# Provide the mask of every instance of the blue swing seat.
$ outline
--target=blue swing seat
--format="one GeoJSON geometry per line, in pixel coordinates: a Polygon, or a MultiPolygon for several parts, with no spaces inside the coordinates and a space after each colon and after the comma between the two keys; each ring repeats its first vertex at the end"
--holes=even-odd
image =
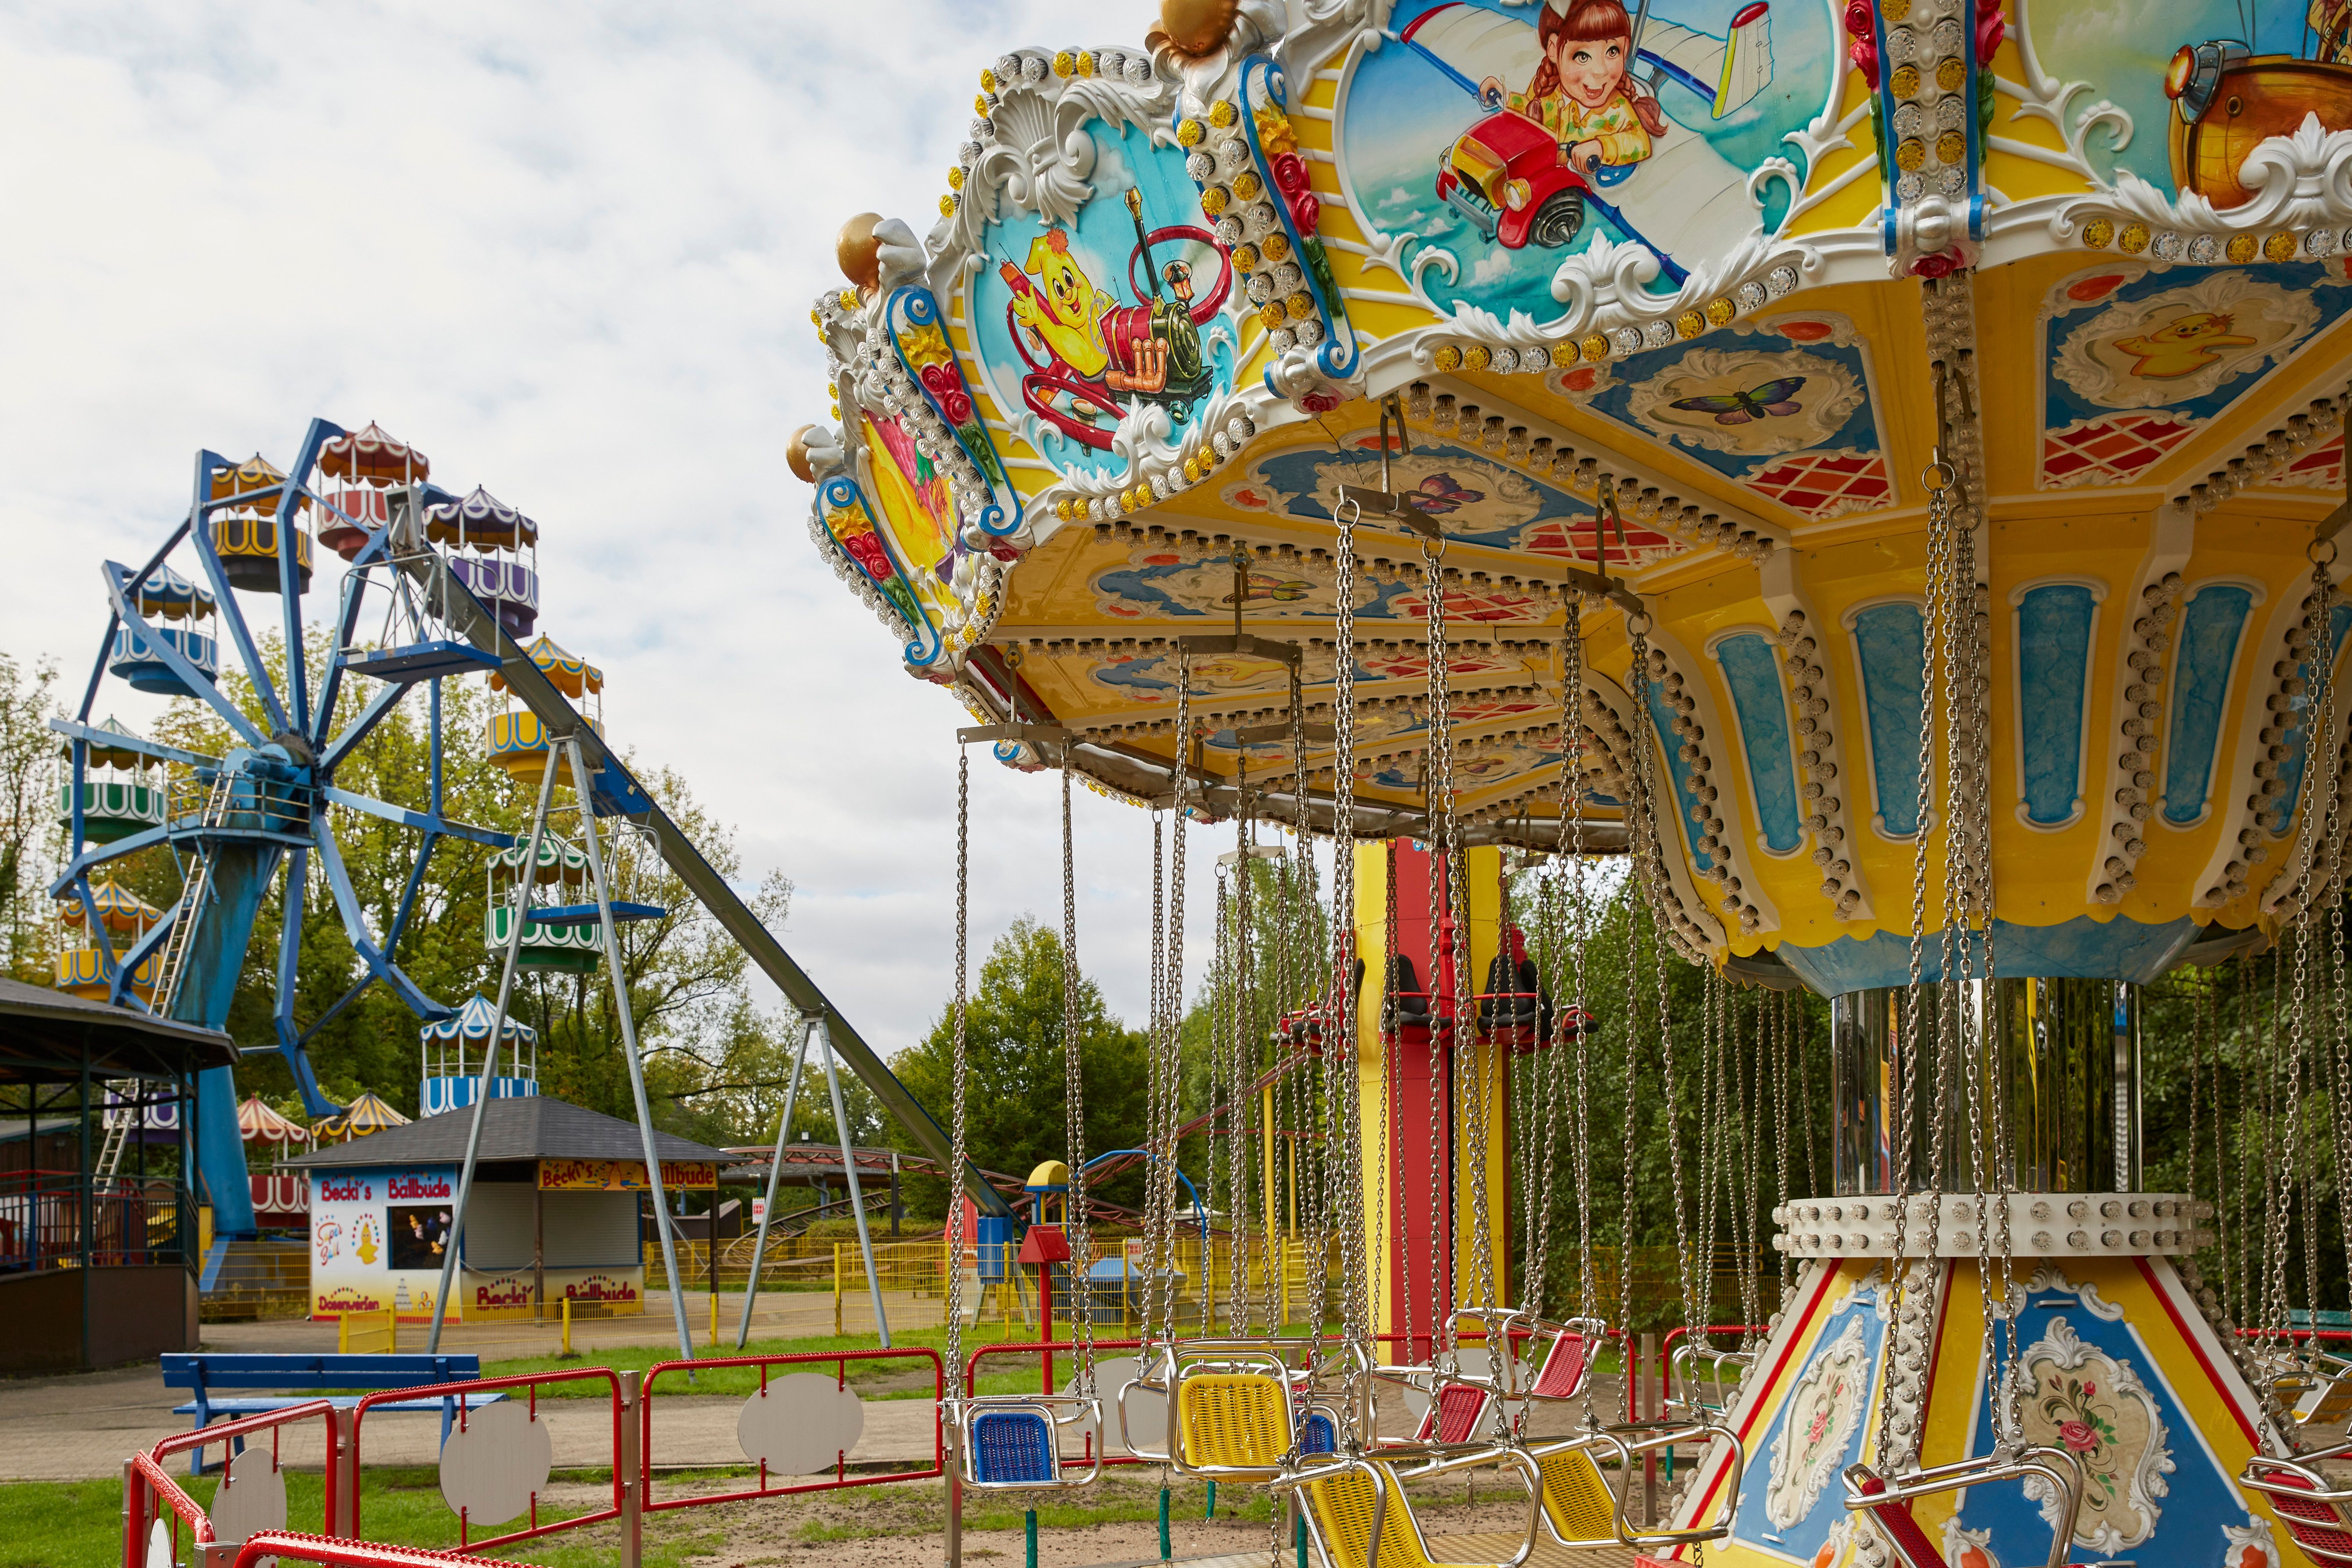
{"type": "Polygon", "coordinates": [[[1057,1446],[1052,1422],[1046,1413],[1033,1408],[986,1412],[974,1417],[970,1424],[972,1482],[984,1486],[1051,1485],[1059,1479],[1057,1446]]]}

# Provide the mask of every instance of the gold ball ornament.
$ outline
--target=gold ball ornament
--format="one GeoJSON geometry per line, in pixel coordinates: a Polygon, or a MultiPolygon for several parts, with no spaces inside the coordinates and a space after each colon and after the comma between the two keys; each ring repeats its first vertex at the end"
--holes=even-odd
{"type": "Polygon", "coordinates": [[[813,425],[803,425],[793,431],[788,439],[786,453],[787,464],[792,472],[804,483],[814,484],[815,477],[808,448],[807,437],[817,428],[813,425]]]}
{"type": "Polygon", "coordinates": [[[1158,26],[1146,35],[1147,48],[1164,47],[1181,59],[1197,60],[1214,54],[1225,46],[1237,21],[1240,8],[1239,0],[1162,0],[1158,26]]]}
{"type": "Polygon", "coordinates": [[[883,219],[879,214],[869,212],[855,215],[841,226],[836,242],[836,260],[844,276],[861,291],[871,290],[877,285],[879,242],[876,232],[883,219]]]}

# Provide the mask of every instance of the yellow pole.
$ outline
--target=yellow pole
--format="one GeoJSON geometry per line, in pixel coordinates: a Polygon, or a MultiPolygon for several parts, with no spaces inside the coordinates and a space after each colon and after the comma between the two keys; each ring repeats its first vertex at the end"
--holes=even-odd
{"type": "Polygon", "coordinates": [[[352,1354],[349,1341],[349,1326],[351,1314],[345,1313],[338,1318],[338,1354],[352,1354]]]}
{"type": "Polygon", "coordinates": [[[572,1300],[567,1292],[562,1302],[562,1354],[567,1357],[572,1354],[572,1300]]]}
{"type": "Polygon", "coordinates": [[[833,1300],[834,1332],[836,1338],[843,1335],[843,1257],[844,1244],[837,1241],[834,1248],[833,1300]]]}
{"type": "Polygon", "coordinates": [[[714,1293],[709,1299],[710,1343],[715,1349],[718,1342],[719,1307],[718,1297],[714,1293]]]}
{"type": "Polygon", "coordinates": [[[387,1353],[396,1353],[398,1350],[398,1320],[396,1308],[386,1308],[387,1324],[387,1353]]]}

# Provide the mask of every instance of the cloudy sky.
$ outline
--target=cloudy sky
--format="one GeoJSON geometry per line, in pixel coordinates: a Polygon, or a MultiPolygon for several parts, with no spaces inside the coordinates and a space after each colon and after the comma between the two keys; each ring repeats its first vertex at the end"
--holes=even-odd
{"type": "MultiPolygon", "coordinates": [[[[895,1052],[939,1012],[950,972],[955,702],[902,673],[892,639],[817,560],[805,531],[809,494],[783,465],[786,435],[827,408],[810,300],[839,283],[832,237],[845,216],[868,208],[929,226],[983,67],[1010,46],[1135,45],[1157,10],[1148,0],[768,0],[734,6],[79,2],[0,9],[0,458],[8,477],[0,508],[0,647],[85,669],[104,620],[98,563],[143,558],[184,508],[194,451],[289,458],[310,416],[381,425],[430,454],[436,480],[462,490],[478,482],[542,521],[543,628],[607,670],[607,732],[646,762],[673,764],[740,837],[750,872],[782,868],[798,885],[786,944],[877,1047],[895,1052]]],[[[1079,795],[1081,954],[1121,1014],[1143,1014],[1150,831],[1143,814],[1079,795]]],[[[1058,911],[1056,786],[975,760],[975,938],[984,941],[1023,911],[1058,911]]],[[[135,721],[141,700],[117,686],[108,701],[135,721]]],[[[1195,973],[1210,933],[1194,921],[1195,973]]]]}

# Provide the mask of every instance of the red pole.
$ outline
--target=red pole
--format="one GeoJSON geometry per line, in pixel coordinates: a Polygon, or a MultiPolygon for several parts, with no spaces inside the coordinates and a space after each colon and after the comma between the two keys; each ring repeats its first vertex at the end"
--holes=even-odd
{"type": "Polygon", "coordinates": [[[1050,1395],[1055,1392],[1053,1379],[1053,1353],[1050,1348],[1053,1338],[1053,1293],[1051,1280],[1051,1260],[1042,1258],[1038,1266],[1040,1270],[1039,1289],[1041,1310],[1040,1342],[1049,1347],[1044,1351],[1042,1357],[1042,1393],[1050,1395]]]}

